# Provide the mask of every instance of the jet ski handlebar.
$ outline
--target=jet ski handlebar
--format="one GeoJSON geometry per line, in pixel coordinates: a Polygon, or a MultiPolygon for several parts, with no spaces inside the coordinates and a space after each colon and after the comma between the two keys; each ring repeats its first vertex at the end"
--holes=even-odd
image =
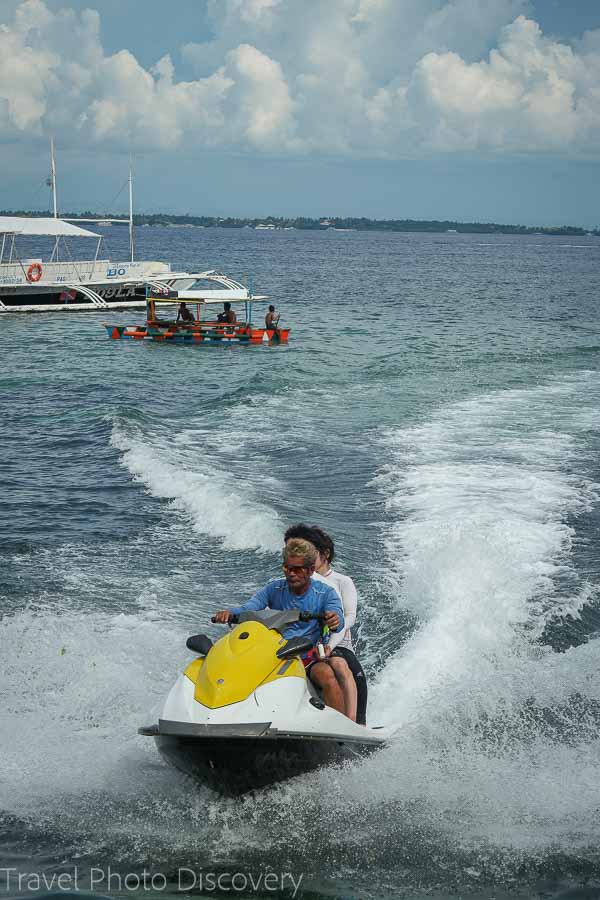
{"type": "MultiPolygon", "coordinates": [[[[312,621],[317,621],[324,625],[325,620],[325,616],[302,611],[299,612],[297,621],[305,622],[312,621]]],[[[227,623],[220,623],[223,624],[227,624],[230,626],[240,624],[240,614],[231,614],[227,623]]],[[[210,621],[215,625],[217,622],[217,618],[213,616],[210,621]]]]}

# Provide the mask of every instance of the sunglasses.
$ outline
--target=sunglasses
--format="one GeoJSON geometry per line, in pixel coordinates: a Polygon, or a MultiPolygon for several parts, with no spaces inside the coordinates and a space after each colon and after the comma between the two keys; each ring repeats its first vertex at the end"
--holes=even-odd
{"type": "Polygon", "coordinates": [[[286,573],[291,574],[299,574],[303,572],[308,570],[308,567],[303,565],[291,565],[283,564],[282,568],[286,573]]]}

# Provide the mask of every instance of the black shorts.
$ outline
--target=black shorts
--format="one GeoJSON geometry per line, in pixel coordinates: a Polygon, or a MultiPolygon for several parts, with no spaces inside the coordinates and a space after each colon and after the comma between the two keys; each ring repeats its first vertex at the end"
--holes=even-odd
{"type": "Polygon", "coordinates": [[[354,652],[345,647],[339,646],[332,651],[331,656],[337,656],[344,659],[348,665],[356,683],[357,689],[357,724],[366,725],[366,711],[368,695],[368,690],[366,677],[363,669],[354,652]]]}

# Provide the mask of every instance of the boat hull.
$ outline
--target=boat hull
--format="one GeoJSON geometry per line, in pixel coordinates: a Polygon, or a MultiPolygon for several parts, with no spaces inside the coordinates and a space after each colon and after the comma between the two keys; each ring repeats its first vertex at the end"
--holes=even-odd
{"type": "Polygon", "coordinates": [[[0,293],[0,312],[8,313],[15,312],[29,312],[33,313],[57,311],[71,312],[113,309],[146,308],[145,287],[142,285],[119,287],[104,283],[84,285],[100,298],[102,302],[93,301],[76,289],[47,288],[23,292],[24,291],[6,289],[0,293]]]}
{"type": "Polygon", "coordinates": [[[264,788],[327,765],[366,755],[381,747],[380,743],[362,743],[356,740],[306,734],[298,735],[282,734],[270,729],[270,723],[264,723],[262,734],[239,733],[204,735],[159,733],[155,735],[155,742],[160,753],[167,762],[206,785],[221,795],[238,796],[256,789],[264,788]]]}
{"type": "Polygon", "coordinates": [[[65,262],[46,262],[39,260],[35,262],[42,274],[40,279],[33,282],[25,276],[25,263],[0,263],[0,313],[64,311],[85,311],[103,309],[145,308],[147,282],[157,279],[166,284],[176,281],[181,288],[190,285],[190,278],[178,278],[183,273],[172,273],[169,264],[153,261],[142,261],[122,263],[113,263],[108,260],[65,262]]]}
{"type": "Polygon", "coordinates": [[[241,326],[229,329],[221,327],[199,327],[183,328],[179,326],[159,328],[144,325],[132,326],[127,326],[116,324],[104,324],[108,335],[112,340],[140,340],[169,343],[186,344],[237,344],[288,343],[290,329],[280,329],[276,331],[248,326],[241,326]]]}

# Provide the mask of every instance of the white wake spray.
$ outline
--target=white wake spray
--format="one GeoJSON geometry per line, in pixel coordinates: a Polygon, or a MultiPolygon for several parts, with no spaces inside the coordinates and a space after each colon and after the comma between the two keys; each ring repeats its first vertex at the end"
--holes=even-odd
{"type": "MultiPolygon", "coordinates": [[[[269,476],[248,467],[243,478],[227,465],[232,453],[219,455],[219,449],[197,428],[191,427],[175,434],[165,429],[141,428],[130,423],[115,422],[113,426],[112,445],[123,453],[122,462],[136,480],[144,484],[154,497],[172,500],[172,508],[188,517],[196,531],[222,540],[226,547],[233,550],[251,549],[273,552],[279,550],[283,528],[276,512],[259,499],[261,484],[269,476]]],[[[224,442],[231,439],[227,432],[223,437],[224,442]]]]}
{"type": "Polygon", "coordinates": [[[389,517],[385,536],[390,580],[396,585],[399,606],[410,609],[422,623],[409,640],[390,660],[371,689],[371,718],[396,729],[392,747],[366,763],[358,780],[345,776],[341,786],[358,802],[409,805],[411,818],[449,831],[462,842],[545,849],[556,842],[566,850],[580,847],[580,834],[599,833],[594,810],[600,801],[598,639],[560,654],[539,640],[546,628],[566,615],[577,617],[582,606],[597,597],[597,588],[578,574],[572,552],[578,540],[577,516],[598,502],[597,486],[588,475],[594,464],[586,448],[585,435],[600,426],[596,403],[600,388],[596,376],[582,375],[536,389],[499,392],[450,406],[422,426],[386,430],[381,439],[387,462],[376,483],[386,497],[389,517]]]}
{"type": "Polygon", "coordinates": [[[461,702],[464,690],[479,692],[485,706],[504,696],[503,676],[510,677],[532,655],[537,659],[552,652],[533,643],[553,618],[577,611],[596,589],[579,579],[570,561],[577,514],[597,502],[597,487],[585,474],[585,447],[576,433],[589,425],[576,401],[583,389],[579,379],[568,380],[537,389],[501,392],[453,405],[428,424],[406,429],[387,429],[382,440],[389,463],[376,481],[385,494],[390,518],[385,537],[390,576],[398,588],[399,602],[421,618],[422,625],[406,647],[386,666],[376,692],[380,714],[395,724],[426,711],[429,702],[461,702]]]}

